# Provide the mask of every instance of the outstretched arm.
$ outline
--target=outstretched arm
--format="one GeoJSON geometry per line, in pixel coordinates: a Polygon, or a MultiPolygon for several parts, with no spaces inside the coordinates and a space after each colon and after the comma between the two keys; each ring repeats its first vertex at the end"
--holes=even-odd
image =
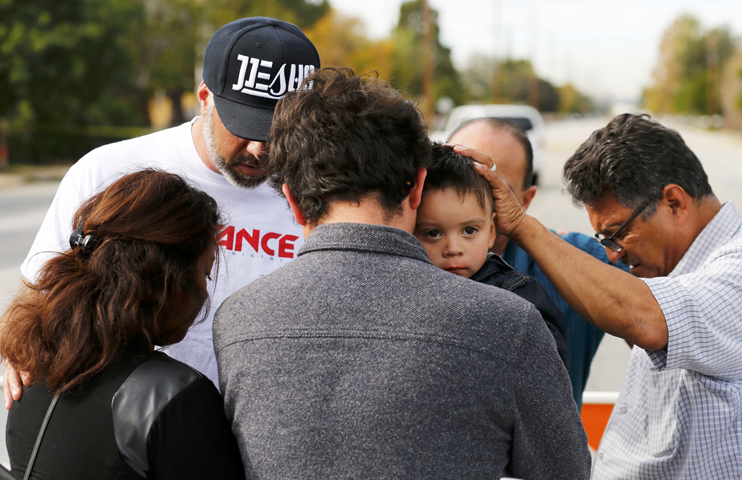
{"type": "Polygon", "coordinates": [[[471,148],[456,146],[455,151],[476,161],[475,168],[490,184],[495,200],[496,226],[498,233],[506,235],[532,257],[568,304],[583,317],[604,331],[648,350],[660,350],[668,345],[668,330],[665,317],[657,301],[646,283],[630,274],[610,266],[577,249],[552,233],[522,209],[507,184],[498,173],[488,169],[493,163],[487,155],[471,148]]]}

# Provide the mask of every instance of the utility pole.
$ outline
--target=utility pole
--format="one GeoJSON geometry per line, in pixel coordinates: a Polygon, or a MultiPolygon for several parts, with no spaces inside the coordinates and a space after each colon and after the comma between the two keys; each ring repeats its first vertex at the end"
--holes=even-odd
{"type": "Polygon", "coordinates": [[[9,165],[9,159],[7,141],[7,126],[8,124],[4,118],[0,117],[0,171],[6,170],[9,165]]]}
{"type": "Polygon", "coordinates": [[[720,83],[718,47],[718,37],[712,34],[707,37],[706,52],[707,69],[706,84],[706,114],[710,116],[714,115],[720,112],[720,83]]]}
{"type": "Polygon", "coordinates": [[[538,85],[538,78],[536,74],[535,65],[537,54],[537,41],[538,35],[535,12],[531,9],[529,13],[530,61],[531,65],[531,72],[528,79],[528,91],[527,96],[528,100],[528,104],[538,109],[539,98],[538,85]]]}
{"type": "Polygon", "coordinates": [[[501,91],[499,73],[501,58],[502,56],[500,50],[500,40],[502,36],[502,10],[500,0],[493,0],[493,48],[492,63],[493,67],[492,72],[492,90],[490,102],[494,104],[498,103],[501,91]]]}
{"type": "Polygon", "coordinates": [[[433,125],[435,113],[434,108],[434,93],[433,88],[434,66],[433,31],[433,27],[432,14],[429,6],[427,0],[421,0],[422,12],[422,32],[423,36],[422,49],[423,70],[422,74],[423,112],[426,121],[429,126],[433,125]]]}

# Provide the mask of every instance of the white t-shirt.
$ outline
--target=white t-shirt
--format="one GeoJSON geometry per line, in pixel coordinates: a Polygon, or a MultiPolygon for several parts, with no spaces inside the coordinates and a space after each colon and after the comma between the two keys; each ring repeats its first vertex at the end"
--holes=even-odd
{"type": "Polygon", "coordinates": [[[54,254],[68,249],[74,213],[83,202],[122,176],[147,167],[156,168],[185,177],[195,186],[212,196],[218,203],[226,223],[219,236],[221,251],[219,272],[215,287],[210,285],[211,311],[204,321],[192,327],[183,341],[168,348],[169,355],[192,366],[206,375],[218,386],[217,370],[212,338],[212,322],[215,311],[228,296],[259,277],[269,273],[293,259],[304,241],[300,227],[295,223],[285,200],[265,184],[253,189],[245,189],[233,186],[221,175],[207,168],[197,153],[191,134],[192,121],[179,126],[141,137],[103,146],[92,151],[79,160],[64,177],[21,270],[26,279],[35,280],[40,267],[54,254]]]}

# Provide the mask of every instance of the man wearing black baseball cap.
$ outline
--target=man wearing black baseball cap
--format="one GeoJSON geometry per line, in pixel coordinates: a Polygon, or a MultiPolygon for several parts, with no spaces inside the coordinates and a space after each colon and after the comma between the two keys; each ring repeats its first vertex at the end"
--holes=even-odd
{"type": "Polygon", "coordinates": [[[198,97],[201,104],[202,118],[194,124],[194,140],[199,144],[200,123],[203,123],[203,142],[206,152],[198,151],[208,167],[223,174],[234,185],[249,188],[261,184],[265,179],[258,159],[264,148],[276,103],[286,92],[298,89],[304,78],[320,67],[319,56],[314,46],[297,26],[266,17],[253,17],[239,20],[226,25],[214,34],[205,51],[203,80],[198,90],[198,97]]]}
{"type": "MultiPolygon", "coordinates": [[[[205,51],[203,81],[197,89],[202,115],[183,125],[141,137],[104,146],[94,150],[78,161],[65,176],[31,249],[21,268],[24,278],[35,281],[42,266],[52,256],[68,249],[73,215],[80,204],[125,174],[144,168],[155,168],[181,175],[216,199],[227,222],[218,239],[223,249],[218,281],[209,283],[211,311],[204,321],[194,326],[183,341],[169,348],[169,354],[201,371],[218,386],[211,328],[213,313],[223,300],[240,288],[291,260],[303,242],[300,228],[293,221],[282,198],[266,185],[261,163],[276,102],[287,92],[300,88],[305,77],[321,66],[317,50],[299,28],[286,22],[264,17],[239,19],[222,27],[214,34],[205,51]]],[[[19,399],[21,395],[20,376],[7,362],[4,389],[6,408],[10,408],[11,398],[19,399]]]]}

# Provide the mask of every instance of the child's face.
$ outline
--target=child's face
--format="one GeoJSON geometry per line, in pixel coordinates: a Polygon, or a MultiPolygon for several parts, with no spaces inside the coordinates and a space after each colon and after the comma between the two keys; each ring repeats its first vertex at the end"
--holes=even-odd
{"type": "Polygon", "coordinates": [[[426,193],[418,210],[414,234],[426,249],[430,259],[435,266],[466,278],[470,277],[479,270],[484,263],[489,249],[493,245],[496,234],[492,213],[489,208],[482,208],[474,194],[468,194],[461,198],[453,187],[442,190],[435,190],[426,193]]]}

